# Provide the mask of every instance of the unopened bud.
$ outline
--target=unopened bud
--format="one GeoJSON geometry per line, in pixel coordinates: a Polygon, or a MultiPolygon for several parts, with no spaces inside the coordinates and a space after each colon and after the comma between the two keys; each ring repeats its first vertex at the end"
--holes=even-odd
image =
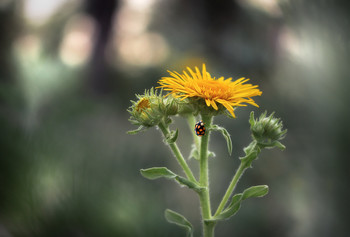
{"type": "Polygon", "coordinates": [[[283,125],[281,119],[273,117],[274,113],[267,117],[267,112],[265,111],[256,121],[254,118],[254,114],[255,113],[251,112],[249,121],[251,126],[252,136],[256,140],[258,145],[262,148],[270,148],[277,147],[283,150],[286,147],[278,141],[281,140],[285,137],[287,130],[283,130],[283,125]]]}

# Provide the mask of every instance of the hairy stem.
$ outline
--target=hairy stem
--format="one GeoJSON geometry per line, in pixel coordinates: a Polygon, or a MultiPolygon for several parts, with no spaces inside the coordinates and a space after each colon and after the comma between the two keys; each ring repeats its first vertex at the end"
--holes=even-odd
{"type": "MultiPolygon", "coordinates": [[[[200,179],[199,181],[201,186],[207,188],[199,194],[200,200],[200,204],[202,213],[203,229],[203,235],[206,237],[213,237],[214,233],[215,224],[206,222],[205,220],[209,220],[212,218],[211,211],[210,203],[209,188],[209,178],[208,173],[209,175],[208,162],[208,149],[209,137],[210,133],[208,130],[205,135],[201,137],[200,146],[200,179]]],[[[202,119],[206,127],[210,127],[212,122],[212,116],[202,115],[202,119]]]]}
{"type": "MultiPolygon", "coordinates": [[[[186,161],[183,157],[183,156],[176,143],[174,142],[175,143],[170,143],[168,144],[177,160],[179,164],[182,168],[184,171],[186,175],[189,180],[197,183],[197,181],[192,172],[186,161]]],[[[166,123],[161,122],[158,126],[166,138],[169,135],[170,133],[168,126],[164,124],[166,123]]]]}
{"type": "Polygon", "coordinates": [[[226,205],[236,186],[240,178],[243,174],[245,170],[246,169],[248,168],[245,162],[241,162],[241,163],[235,174],[232,179],[230,184],[221,202],[220,203],[216,212],[214,215],[215,216],[219,215],[222,211],[226,205]]]}

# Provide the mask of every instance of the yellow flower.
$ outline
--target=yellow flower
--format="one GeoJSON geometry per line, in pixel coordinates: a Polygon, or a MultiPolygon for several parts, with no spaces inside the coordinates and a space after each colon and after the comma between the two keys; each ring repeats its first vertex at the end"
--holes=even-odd
{"type": "Polygon", "coordinates": [[[232,81],[232,78],[224,79],[224,77],[216,78],[211,76],[206,70],[205,64],[203,64],[202,72],[195,66],[195,72],[188,67],[187,68],[189,74],[184,70],[182,75],[174,71],[175,72],[168,71],[171,77],[162,77],[158,82],[161,86],[165,91],[169,91],[171,92],[165,96],[172,94],[174,97],[183,99],[190,98],[201,98],[205,100],[207,106],[219,110],[217,103],[223,105],[234,118],[235,116],[234,111],[234,107],[242,106],[246,106],[246,104],[250,104],[259,107],[251,97],[255,96],[259,96],[262,94],[257,85],[245,84],[249,79],[242,78],[232,81]]]}

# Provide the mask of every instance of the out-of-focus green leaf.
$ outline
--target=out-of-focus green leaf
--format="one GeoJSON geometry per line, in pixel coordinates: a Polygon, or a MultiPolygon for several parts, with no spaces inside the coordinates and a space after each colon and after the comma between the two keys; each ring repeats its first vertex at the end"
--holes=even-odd
{"type": "Polygon", "coordinates": [[[187,235],[185,236],[189,237],[192,237],[193,235],[193,227],[191,223],[182,215],[176,212],[169,209],[166,209],[165,212],[165,217],[168,222],[171,223],[175,224],[182,227],[186,229],[187,235]]]}
{"type": "Polygon", "coordinates": [[[154,168],[142,169],[140,171],[142,175],[143,176],[148,179],[154,180],[155,179],[162,178],[172,179],[176,177],[177,175],[168,169],[164,167],[152,167],[154,168]]]}
{"type": "Polygon", "coordinates": [[[153,180],[155,179],[162,178],[172,179],[174,180],[182,186],[185,186],[197,192],[201,192],[202,190],[206,188],[200,186],[196,183],[189,180],[176,174],[165,167],[152,167],[154,168],[142,169],[140,171],[141,173],[145,178],[153,180]]]}
{"type": "Polygon", "coordinates": [[[266,195],[268,193],[269,189],[267,185],[259,185],[257,186],[253,186],[247,189],[243,192],[242,200],[244,200],[248,198],[255,197],[262,197],[266,195]]]}
{"type": "Polygon", "coordinates": [[[237,213],[240,208],[241,204],[242,198],[243,195],[241,193],[233,196],[232,200],[228,208],[225,209],[222,213],[215,217],[215,220],[224,220],[229,218],[237,213]]]}
{"type": "Polygon", "coordinates": [[[268,192],[268,190],[269,190],[267,185],[260,185],[256,186],[253,186],[247,189],[242,193],[237,194],[233,196],[230,205],[218,215],[213,218],[213,220],[224,220],[229,218],[237,213],[240,208],[241,204],[242,201],[248,198],[255,197],[261,197],[265,196],[268,192]]]}

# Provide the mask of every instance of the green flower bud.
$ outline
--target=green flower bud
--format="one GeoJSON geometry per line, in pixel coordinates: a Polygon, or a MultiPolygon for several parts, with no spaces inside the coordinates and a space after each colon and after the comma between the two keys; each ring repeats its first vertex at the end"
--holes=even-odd
{"type": "Polygon", "coordinates": [[[177,115],[179,110],[179,99],[175,98],[172,96],[164,97],[160,95],[158,97],[159,111],[167,117],[170,116],[177,115]]]}
{"type": "Polygon", "coordinates": [[[171,120],[167,117],[178,114],[178,99],[173,98],[172,96],[165,98],[161,95],[162,91],[158,94],[157,90],[152,89],[144,91],[146,92],[142,95],[135,95],[139,99],[136,101],[132,101],[132,106],[127,110],[131,115],[129,120],[132,124],[140,126],[137,130],[129,131],[130,134],[136,133],[150,127],[156,126],[164,119],[165,122],[169,122],[169,124],[171,120]]]}
{"type": "Polygon", "coordinates": [[[273,117],[274,113],[267,117],[267,112],[265,111],[256,121],[254,118],[254,112],[251,112],[249,122],[251,126],[250,129],[251,129],[253,138],[257,143],[260,148],[270,148],[277,147],[282,150],[286,147],[278,141],[281,140],[285,137],[287,130],[283,130],[283,126],[282,121],[278,118],[273,117]]]}

